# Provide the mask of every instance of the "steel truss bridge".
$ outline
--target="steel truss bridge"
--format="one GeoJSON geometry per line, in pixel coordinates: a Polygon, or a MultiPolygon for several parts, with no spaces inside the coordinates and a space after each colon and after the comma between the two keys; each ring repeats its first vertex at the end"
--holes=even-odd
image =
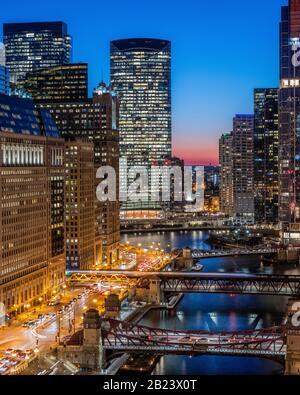
{"type": "Polygon", "coordinates": [[[189,293],[193,292],[206,293],[252,294],[291,296],[300,296],[300,276],[272,275],[256,275],[223,273],[176,272],[151,272],[129,271],[115,272],[117,271],[70,271],[66,274],[71,283],[82,282],[119,282],[127,284],[131,286],[145,287],[149,286],[150,281],[158,281],[161,292],[178,293],[189,293]]]}
{"type": "Polygon", "coordinates": [[[242,255],[250,255],[248,256],[255,255],[266,255],[273,254],[277,253],[277,249],[271,248],[256,248],[250,250],[234,248],[235,249],[221,250],[214,250],[206,251],[197,249],[193,249],[191,252],[193,258],[205,258],[224,257],[228,257],[237,255],[241,256],[242,255]]]}
{"type": "Polygon", "coordinates": [[[257,356],[277,359],[282,361],[286,353],[286,341],[287,327],[275,327],[251,331],[231,332],[179,331],[149,327],[111,319],[104,319],[102,325],[102,344],[104,349],[108,350],[132,352],[140,352],[140,351],[166,354],[166,353],[195,355],[193,354],[217,354],[230,355],[257,356]]]}

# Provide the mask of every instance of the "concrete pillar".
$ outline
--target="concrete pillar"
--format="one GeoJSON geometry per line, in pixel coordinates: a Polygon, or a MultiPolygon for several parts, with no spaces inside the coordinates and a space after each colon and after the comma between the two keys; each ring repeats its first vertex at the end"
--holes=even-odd
{"type": "Polygon", "coordinates": [[[159,304],[164,302],[164,296],[160,286],[160,280],[158,279],[150,279],[149,293],[148,298],[149,303],[159,304]]]}
{"type": "Polygon", "coordinates": [[[98,371],[104,368],[106,362],[105,355],[105,350],[102,344],[102,338],[101,333],[102,325],[102,321],[98,311],[94,309],[89,309],[86,313],[84,317],[83,342],[83,348],[82,367],[88,368],[93,370],[98,371]]]}

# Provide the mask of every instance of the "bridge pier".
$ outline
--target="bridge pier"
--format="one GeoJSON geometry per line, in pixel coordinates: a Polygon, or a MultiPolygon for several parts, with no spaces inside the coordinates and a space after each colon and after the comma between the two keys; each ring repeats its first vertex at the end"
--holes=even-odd
{"type": "Polygon", "coordinates": [[[101,333],[102,327],[102,321],[98,311],[91,309],[85,314],[84,321],[83,337],[82,352],[82,367],[85,368],[91,369],[94,371],[98,371],[103,369],[106,363],[105,352],[103,345],[101,333]]]}
{"type": "Polygon", "coordinates": [[[164,294],[161,289],[161,280],[156,278],[149,278],[145,283],[138,287],[136,289],[135,299],[141,301],[146,302],[152,304],[160,304],[165,302],[164,295],[164,294]]]}

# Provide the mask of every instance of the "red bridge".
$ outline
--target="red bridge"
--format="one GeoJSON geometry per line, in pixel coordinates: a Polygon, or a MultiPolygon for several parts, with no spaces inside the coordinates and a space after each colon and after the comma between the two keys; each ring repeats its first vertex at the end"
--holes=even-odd
{"type": "Polygon", "coordinates": [[[104,349],[133,352],[140,351],[169,354],[171,353],[180,354],[215,354],[234,355],[257,356],[280,359],[286,355],[286,341],[287,327],[275,327],[251,331],[231,332],[182,331],[177,331],[165,329],[149,327],[111,319],[103,319],[101,335],[102,335],[102,344],[104,349]]]}

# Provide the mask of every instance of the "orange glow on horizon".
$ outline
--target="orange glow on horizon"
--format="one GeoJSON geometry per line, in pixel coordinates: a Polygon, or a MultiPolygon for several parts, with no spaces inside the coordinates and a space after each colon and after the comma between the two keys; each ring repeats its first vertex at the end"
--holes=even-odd
{"type": "Polygon", "coordinates": [[[185,165],[218,165],[219,163],[218,152],[218,148],[214,142],[206,142],[202,144],[198,141],[193,143],[188,141],[176,141],[173,148],[173,155],[185,160],[185,165]]]}

